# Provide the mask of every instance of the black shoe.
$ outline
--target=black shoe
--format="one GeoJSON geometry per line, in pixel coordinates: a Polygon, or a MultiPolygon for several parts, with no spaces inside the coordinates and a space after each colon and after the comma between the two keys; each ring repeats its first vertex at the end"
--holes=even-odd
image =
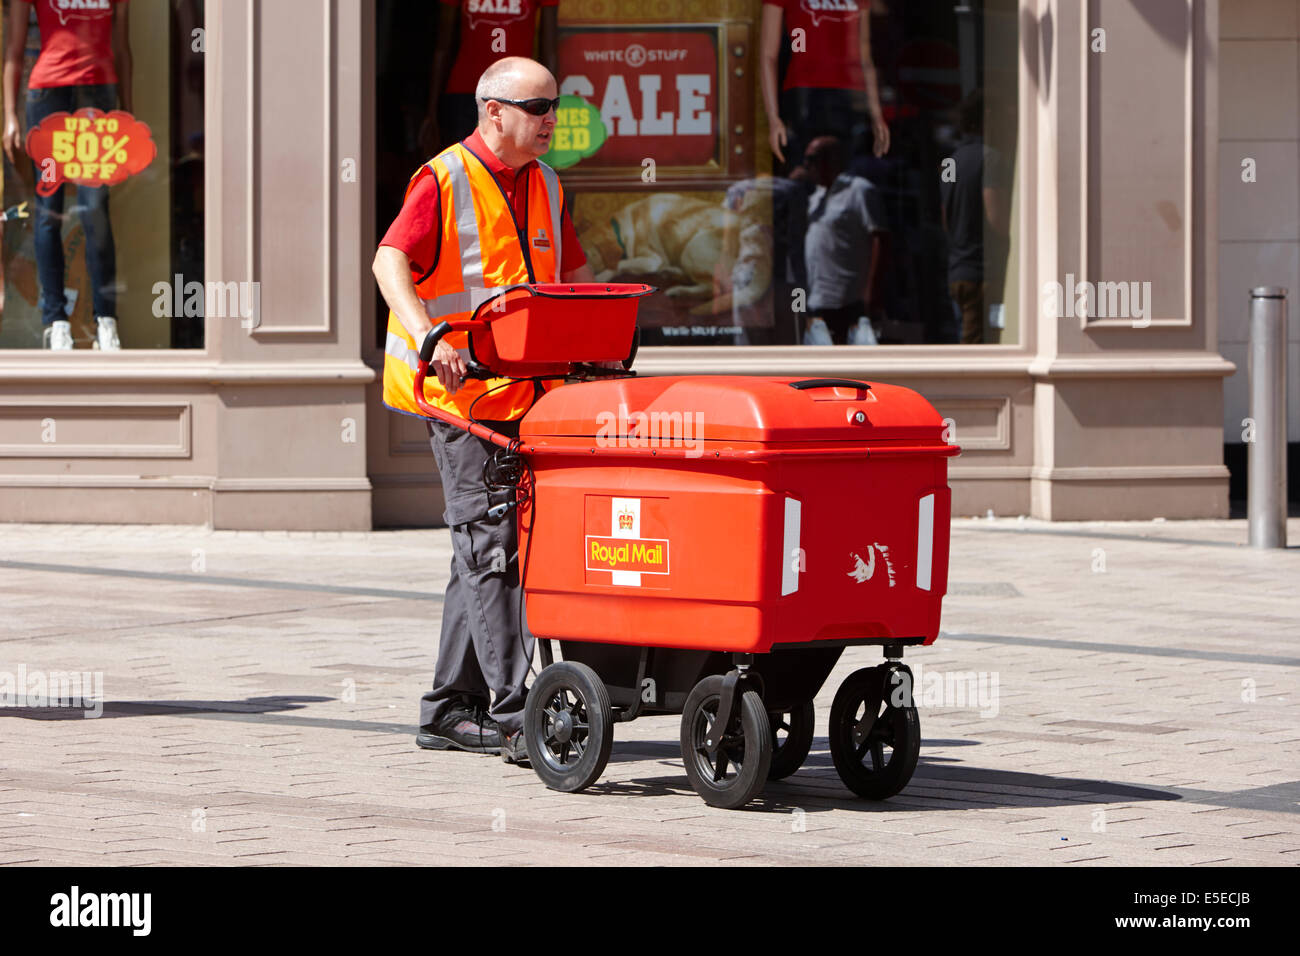
{"type": "Polygon", "coordinates": [[[496,720],[490,716],[489,709],[487,704],[475,702],[472,705],[475,716],[479,723],[483,726],[485,733],[489,731],[496,734],[500,735],[500,729],[496,720]]]}
{"type": "Polygon", "coordinates": [[[454,749],[472,753],[496,754],[501,751],[501,735],[495,721],[480,712],[478,707],[456,702],[437,722],[421,727],[416,739],[418,747],[434,750],[454,749]]]}
{"type": "Polygon", "coordinates": [[[531,766],[526,742],[522,730],[510,735],[503,735],[501,739],[500,755],[502,760],[507,763],[513,763],[523,766],[531,766]]]}
{"type": "Polygon", "coordinates": [[[498,731],[498,723],[489,715],[490,705],[488,701],[475,698],[460,697],[455,699],[451,706],[453,710],[457,708],[467,711],[471,714],[473,719],[484,727],[485,731],[490,728],[494,731],[498,731]]]}

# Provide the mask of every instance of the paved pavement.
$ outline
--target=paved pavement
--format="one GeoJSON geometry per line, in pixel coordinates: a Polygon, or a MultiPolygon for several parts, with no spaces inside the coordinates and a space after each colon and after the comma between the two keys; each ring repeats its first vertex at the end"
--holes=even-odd
{"type": "MultiPolygon", "coordinates": [[[[450,547],[446,530],[362,533],[237,533],[173,527],[0,525],[0,686],[61,671],[87,672],[103,716],[89,720],[76,708],[0,707],[0,864],[703,864],[1012,864],[1297,865],[1300,856],[1300,551],[1249,551],[1243,521],[1056,524],[962,518],[954,521],[950,588],[940,642],[907,656],[917,674],[923,741],[919,767],[908,789],[885,804],[858,802],[839,782],[827,751],[824,724],[836,686],[850,671],[880,659],[868,648],[847,651],[816,701],[820,731],[805,767],[743,812],[710,809],[691,791],[682,768],[674,716],[617,725],[613,757],[601,781],[584,795],[550,793],[532,773],[484,756],[419,751],[413,743],[417,699],[431,677],[450,547]],[[971,672],[987,696],[959,698],[934,678],[971,672]]],[[[1300,543],[1300,520],[1291,520],[1289,538],[1300,543]]]]}

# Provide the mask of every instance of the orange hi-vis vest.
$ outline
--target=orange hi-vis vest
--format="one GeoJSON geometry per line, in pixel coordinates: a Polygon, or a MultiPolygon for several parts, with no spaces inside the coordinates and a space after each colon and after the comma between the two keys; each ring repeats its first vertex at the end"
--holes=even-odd
{"type": "MultiPolygon", "coordinates": [[[[516,189],[526,189],[526,220],[519,223],[501,185],[482,160],[461,143],[457,142],[424,164],[411,178],[406,196],[425,175],[436,175],[441,197],[441,236],[438,259],[433,271],[415,286],[432,323],[469,319],[476,308],[500,287],[529,282],[547,283],[560,281],[559,273],[563,193],[556,170],[540,161],[518,180],[516,189]]],[[[485,380],[465,379],[454,394],[448,394],[431,370],[424,383],[425,398],[431,405],[468,419],[472,402],[474,419],[500,421],[518,420],[531,406],[537,393],[532,381],[510,383],[505,377],[485,380]]],[[[420,416],[413,394],[419,347],[390,309],[386,337],[382,402],[393,410],[420,416]]],[[[447,334],[443,340],[456,349],[466,349],[469,333],[461,331],[447,334]]],[[[563,384],[558,380],[542,382],[543,391],[563,384]]]]}

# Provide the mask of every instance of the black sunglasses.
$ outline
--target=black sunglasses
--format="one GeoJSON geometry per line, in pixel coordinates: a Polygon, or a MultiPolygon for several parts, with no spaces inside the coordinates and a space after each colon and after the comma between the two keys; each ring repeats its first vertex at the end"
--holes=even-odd
{"type": "Polygon", "coordinates": [[[538,116],[543,116],[552,110],[558,110],[560,98],[549,99],[545,98],[532,98],[525,100],[518,100],[495,97],[482,98],[483,102],[494,100],[519,107],[531,115],[538,116]]]}

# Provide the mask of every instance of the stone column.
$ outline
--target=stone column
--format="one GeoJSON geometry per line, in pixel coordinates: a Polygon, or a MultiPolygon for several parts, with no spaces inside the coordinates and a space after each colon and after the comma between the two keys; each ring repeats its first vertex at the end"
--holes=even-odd
{"type": "Polygon", "coordinates": [[[361,248],[366,182],[362,161],[363,0],[301,0],[295,3],[223,0],[209,3],[206,121],[208,150],[206,279],[256,291],[257,316],[206,317],[207,348],[216,365],[216,474],[212,489],[212,523],[219,528],[312,529],[356,530],[370,528],[370,483],[366,474],[365,388],[375,375],[361,360],[361,301],[372,292],[369,262],[361,248]]]}
{"type": "Polygon", "coordinates": [[[1022,302],[1038,302],[1036,351],[1029,370],[1034,382],[1034,464],[1031,473],[1031,514],[1048,519],[1179,517],[1227,517],[1227,471],[1222,462],[1223,378],[1235,369],[1217,353],[1217,69],[1218,3],[1214,0],[1159,3],[1103,3],[1086,0],[1021,0],[1024,121],[1029,200],[1022,218],[1027,256],[1022,302]],[[1056,316],[1052,282],[1062,285],[1062,316],[1056,316]]]}

